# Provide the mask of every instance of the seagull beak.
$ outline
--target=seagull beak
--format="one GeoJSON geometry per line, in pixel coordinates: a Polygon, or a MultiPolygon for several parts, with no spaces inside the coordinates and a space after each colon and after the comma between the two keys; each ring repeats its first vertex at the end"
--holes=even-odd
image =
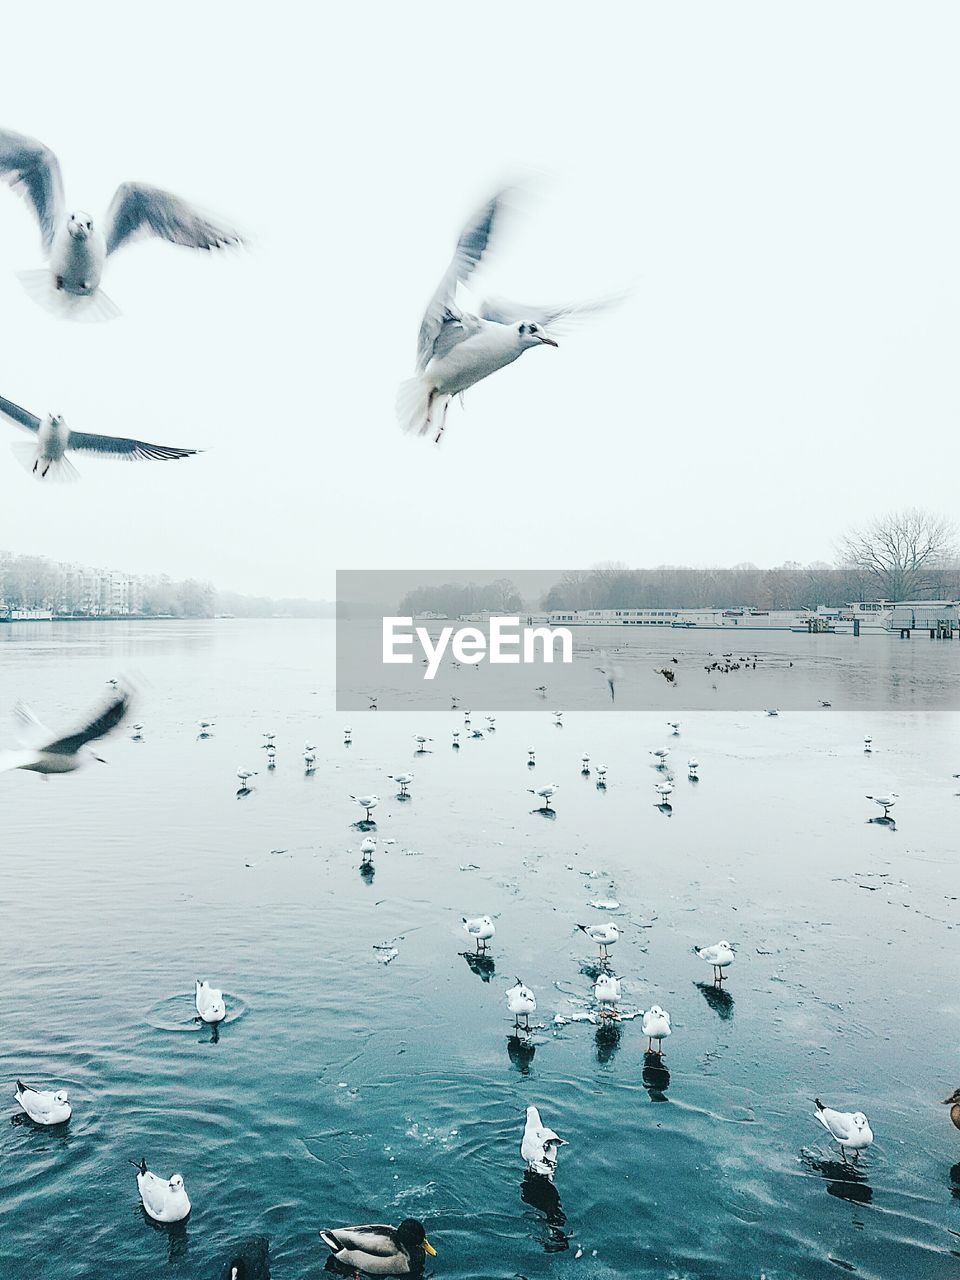
{"type": "Polygon", "coordinates": [[[100,763],[109,763],[105,759],[99,756],[92,752],[91,753],[93,759],[100,763]]]}
{"type": "Polygon", "coordinates": [[[542,332],[537,336],[539,336],[541,344],[551,346],[556,348],[560,345],[553,339],[542,332]]]}
{"type": "Polygon", "coordinates": [[[422,1246],[424,1250],[428,1255],[433,1257],[436,1256],[436,1251],[429,1241],[425,1239],[422,1246]]]}

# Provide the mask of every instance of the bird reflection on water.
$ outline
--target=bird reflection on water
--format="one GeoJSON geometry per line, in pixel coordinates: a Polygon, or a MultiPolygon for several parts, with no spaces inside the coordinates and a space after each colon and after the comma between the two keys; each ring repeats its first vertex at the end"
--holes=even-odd
{"type": "Polygon", "coordinates": [[[622,1031],[621,1025],[617,1022],[606,1020],[597,1027],[595,1038],[597,1064],[604,1065],[609,1064],[619,1049],[622,1031]]]}
{"type": "Polygon", "coordinates": [[[220,1280],[270,1280],[269,1243],[267,1237],[257,1236],[243,1242],[234,1250],[230,1259],[223,1268],[220,1274],[220,1280]]]}
{"type": "Polygon", "coordinates": [[[543,1242],[544,1251],[550,1253],[563,1251],[569,1249],[569,1238],[563,1229],[567,1221],[556,1186],[548,1177],[528,1169],[525,1173],[521,1185],[521,1200],[544,1214],[549,1233],[543,1242]]]}
{"type": "Polygon", "coordinates": [[[872,1203],[873,1191],[867,1180],[867,1174],[854,1165],[830,1158],[823,1159],[806,1150],[801,1153],[801,1158],[806,1167],[823,1177],[826,1183],[828,1193],[835,1197],[855,1204],[868,1205],[872,1203]]]}
{"type": "Polygon", "coordinates": [[[143,1221],[150,1229],[167,1237],[168,1257],[168,1264],[173,1266],[183,1262],[187,1255],[189,1247],[188,1223],[185,1219],[174,1223],[161,1223],[156,1221],[149,1216],[141,1204],[137,1209],[143,1221]]]}
{"type": "Polygon", "coordinates": [[[465,960],[470,970],[484,982],[488,984],[495,975],[495,959],[487,953],[466,951],[459,953],[465,960]]]}
{"type": "Polygon", "coordinates": [[[514,1034],[507,1037],[507,1052],[511,1063],[521,1075],[528,1076],[536,1051],[536,1045],[532,1043],[528,1037],[514,1034]]]}
{"type": "Polygon", "coordinates": [[[723,1020],[733,1019],[735,1001],[730,992],[717,985],[697,981],[696,987],[700,990],[711,1009],[723,1020]]]}
{"type": "Polygon", "coordinates": [[[666,1091],[669,1086],[671,1077],[670,1072],[664,1064],[661,1055],[655,1052],[647,1052],[644,1056],[644,1063],[642,1073],[642,1082],[653,1102],[665,1102],[669,1100],[666,1091]]]}

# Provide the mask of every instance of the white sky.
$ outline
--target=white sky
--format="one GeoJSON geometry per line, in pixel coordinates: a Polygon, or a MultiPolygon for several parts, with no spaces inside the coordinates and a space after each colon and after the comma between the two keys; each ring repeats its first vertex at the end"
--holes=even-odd
{"type": "Polygon", "coordinates": [[[955,505],[960,321],[960,82],[956,67],[960,13],[953,4],[610,3],[588,12],[583,3],[448,3],[317,5],[290,2],[141,13],[110,4],[21,6],[5,13],[1,124],[42,139],[60,155],[69,203],[101,215],[119,181],[132,177],[165,186],[242,225],[256,240],[250,252],[213,258],[159,243],[134,244],[109,263],[104,287],[125,314],[105,327],[59,323],[30,303],[12,273],[41,264],[38,233],[25,205],[0,188],[0,392],[38,413],[59,409],[76,428],[210,448],[191,462],[122,466],[78,455],[81,484],[43,488],[0,449],[0,547],[139,571],[211,578],[223,588],[331,597],[334,568],[585,566],[609,558],[640,564],[832,559],[833,538],[850,523],[907,503],[949,512],[955,505]],[[631,301],[480,384],[451,412],[441,448],[402,435],[392,408],[397,382],[411,373],[419,320],[464,220],[501,182],[530,178],[524,206],[475,287],[538,302],[586,297],[633,285],[631,301]]]}

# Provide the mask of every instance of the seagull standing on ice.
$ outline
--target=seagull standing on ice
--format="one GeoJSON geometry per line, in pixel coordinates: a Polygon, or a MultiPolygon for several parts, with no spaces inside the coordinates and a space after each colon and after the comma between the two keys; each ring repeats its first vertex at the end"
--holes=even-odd
{"type": "Polygon", "coordinates": [[[655,1039],[658,1043],[657,1053],[662,1057],[662,1040],[672,1034],[670,1015],[658,1006],[654,1005],[642,1015],[642,1032],[648,1039],[648,1051],[652,1052],[652,1044],[655,1039]]]}
{"type": "Polygon", "coordinates": [[[356,796],[351,794],[350,798],[358,805],[365,810],[365,820],[368,822],[372,821],[372,811],[379,804],[380,798],[376,795],[372,795],[356,796]]]}
{"type": "Polygon", "coordinates": [[[569,1145],[551,1129],[543,1124],[537,1107],[532,1105],[527,1107],[525,1128],[521,1144],[521,1156],[530,1171],[552,1180],[556,1171],[559,1145],[569,1145]]]}
{"type": "Polygon", "coordinates": [[[550,325],[574,315],[597,309],[609,303],[599,302],[579,306],[529,307],[498,298],[481,302],[476,315],[461,309],[457,301],[458,286],[466,282],[483,258],[504,206],[504,193],[497,193],[463,228],[452,258],[423,316],[418,340],[415,377],[401,384],[397,398],[397,413],[404,430],[424,436],[432,433],[437,444],[442,436],[450,400],[493,373],[518,359],[526,350],[547,345],[555,348],[560,344],[546,331],[550,325]]]}
{"type": "Polygon", "coordinates": [[[476,943],[478,953],[486,951],[488,942],[495,936],[496,930],[492,920],[489,916],[485,915],[480,917],[472,918],[462,917],[462,925],[465,931],[476,943]]]}
{"type": "Polygon", "coordinates": [[[559,788],[558,784],[551,784],[539,789],[535,789],[527,788],[528,792],[541,799],[543,803],[541,807],[544,811],[550,809],[550,802],[554,794],[559,788]]]}
{"type": "Polygon", "coordinates": [[[207,218],[182,199],[166,191],[142,183],[126,182],[118,186],[101,228],[88,213],[69,209],[65,202],[60,166],[55,154],[42,143],[18,133],[0,130],[0,177],[24,197],[37,217],[48,268],[21,274],[21,281],[36,300],[63,317],[87,320],[112,319],[119,311],[99,289],[106,258],[132,239],[150,234],[185,247],[210,250],[243,243],[238,232],[207,218]]]}
{"type": "Polygon", "coordinates": [[[34,1123],[47,1126],[63,1124],[71,1119],[72,1111],[66,1090],[45,1091],[31,1088],[18,1079],[16,1085],[15,1100],[34,1123]]]}
{"type": "Polygon", "coordinates": [[[151,460],[177,460],[196,455],[200,450],[186,448],[156,445],[138,439],[72,431],[60,414],[48,414],[42,419],[0,395],[0,411],[15,424],[32,435],[34,440],[15,443],[11,447],[19,462],[38,479],[75,480],[79,475],[66,455],[67,451],[80,451],[120,461],[151,460]]]}
{"type": "Polygon", "coordinates": [[[396,775],[388,775],[388,777],[399,785],[400,789],[399,797],[404,798],[408,796],[408,789],[410,784],[414,778],[414,774],[409,772],[396,775]]]}
{"type": "Polygon", "coordinates": [[[716,944],[709,946],[694,949],[696,955],[701,959],[713,967],[715,982],[722,982],[725,977],[723,970],[731,965],[736,956],[729,942],[722,940],[716,944]]]}
{"type": "Polygon", "coordinates": [[[609,953],[609,948],[616,944],[619,939],[619,928],[613,923],[601,923],[600,924],[584,925],[579,924],[575,926],[600,947],[600,960],[607,960],[609,953]]]}
{"type": "Polygon", "coordinates": [[[21,702],[14,710],[22,732],[35,740],[39,740],[41,745],[0,753],[0,772],[17,769],[32,771],[44,775],[73,772],[83,765],[87,755],[104,764],[103,759],[91,750],[88,744],[104,736],[117,727],[129,711],[132,695],[124,690],[118,697],[113,698],[106,708],[80,730],[60,737],[54,737],[21,702]]]}
{"type": "Polygon", "coordinates": [[[896,803],[898,797],[897,793],[891,792],[886,795],[880,796],[867,795],[866,798],[871,800],[883,809],[883,819],[889,818],[889,813],[896,803]]]}
{"type": "Polygon", "coordinates": [[[839,1112],[823,1105],[819,1099],[815,1099],[815,1117],[838,1143],[845,1162],[847,1149],[855,1151],[855,1159],[859,1159],[859,1152],[872,1144],[874,1136],[865,1114],[861,1112],[849,1113],[839,1112]]]}
{"type": "Polygon", "coordinates": [[[506,995],[508,1010],[515,1018],[517,1030],[521,1029],[520,1018],[524,1018],[523,1030],[530,1031],[529,1018],[530,1014],[536,1012],[537,1006],[536,999],[533,992],[518,977],[514,986],[508,989],[506,995]]]}
{"type": "Polygon", "coordinates": [[[191,1204],[186,1192],[183,1179],[180,1174],[175,1174],[169,1179],[165,1179],[148,1170],[145,1158],[139,1162],[129,1161],[138,1169],[137,1184],[144,1210],[149,1217],[158,1223],[173,1223],[181,1221],[187,1217],[191,1210],[191,1204]]]}
{"type": "Polygon", "coordinates": [[[621,997],[622,988],[620,977],[604,973],[600,973],[596,980],[594,988],[594,995],[599,1005],[599,1013],[601,1020],[611,1019],[615,1020],[620,1017],[615,1006],[621,997]]]}

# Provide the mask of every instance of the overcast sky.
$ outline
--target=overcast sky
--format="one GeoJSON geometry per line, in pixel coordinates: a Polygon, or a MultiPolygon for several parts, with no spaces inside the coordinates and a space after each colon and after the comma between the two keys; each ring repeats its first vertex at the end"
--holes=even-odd
{"type": "Polygon", "coordinates": [[[588,566],[599,560],[706,565],[828,558],[843,527],[900,504],[955,508],[960,320],[960,82],[956,67],[960,14],[954,4],[718,3],[542,3],[202,6],[140,15],[107,4],[19,6],[5,13],[2,125],[39,137],[60,155],[69,204],[101,215],[119,181],[134,178],[165,186],[242,225],[255,242],[249,251],[212,257],[156,242],[129,246],[108,264],[104,288],[125,314],[108,326],[58,323],[28,300],[13,272],[41,264],[37,228],[22,201],[0,188],[0,392],[38,413],[61,410],[73,427],[209,449],[198,460],[125,466],[78,455],[79,485],[43,487],[0,449],[0,548],[141,571],[210,578],[220,586],[260,593],[332,596],[335,568],[588,566]],[[632,287],[630,301],[478,385],[451,411],[442,447],[402,435],[393,414],[396,383],[411,374],[419,320],[464,220],[502,181],[527,179],[527,194],[475,288],[549,303],[632,287]]]}

